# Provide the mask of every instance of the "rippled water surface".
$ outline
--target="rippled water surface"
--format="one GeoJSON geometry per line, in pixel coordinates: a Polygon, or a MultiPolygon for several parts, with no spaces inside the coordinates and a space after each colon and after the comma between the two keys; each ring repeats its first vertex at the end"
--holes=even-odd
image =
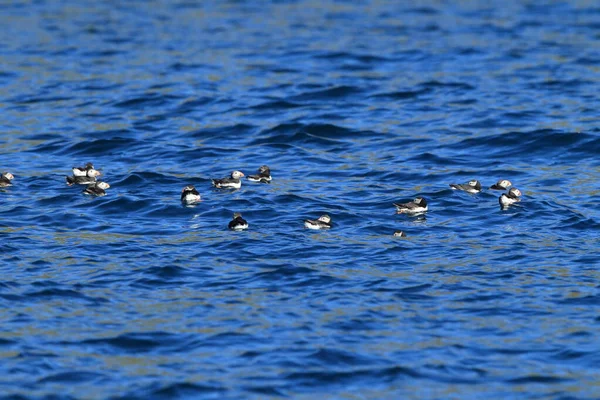
{"type": "Polygon", "coordinates": [[[0,190],[0,399],[268,398],[427,399],[592,399],[600,397],[600,259],[598,254],[600,226],[600,7],[589,1],[514,4],[474,2],[320,2],[313,1],[229,2],[160,1],[96,2],[87,1],[10,1],[0,6],[0,170],[14,173],[14,186],[0,190]],[[64,182],[71,167],[92,161],[111,185],[105,198],[89,198],[64,182]],[[210,178],[222,177],[237,169],[252,175],[263,163],[272,167],[272,184],[245,183],[237,192],[211,189],[210,178]],[[504,211],[497,206],[499,193],[486,188],[499,179],[508,179],[523,192],[523,202],[504,211]],[[412,200],[418,194],[429,200],[429,212],[419,216],[396,215],[392,202],[412,200]],[[204,199],[198,206],[184,207],[178,202],[182,187],[195,184],[204,199]],[[335,226],[330,231],[309,231],[302,220],[329,213],[335,226]],[[486,189],[477,196],[451,190],[447,184],[479,179],[486,189]],[[247,232],[232,232],[226,228],[233,212],[241,212],[251,225],[247,232]],[[391,237],[400,228],[408,238],[391,237]]]}

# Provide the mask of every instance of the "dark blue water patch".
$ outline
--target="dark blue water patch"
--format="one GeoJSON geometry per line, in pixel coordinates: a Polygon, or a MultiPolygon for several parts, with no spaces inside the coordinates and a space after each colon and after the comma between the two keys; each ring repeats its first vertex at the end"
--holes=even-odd
{"type": "Polygon", "coordinates": [[[385,98],[393,100],[405,100],[403,99],[411,100],[429,93],[432,89],[426,88],[419,90],[408,90],[400,91],[384,92],[375,94],[370,96],[370,98],[385,98]]]}
{"type": "Polygon", "coordinates": [[[287,397],[286,392],[270,385],[259,385],[255,383],[253,386],[244,386],[244,390],[248,391],[250,393],[255,393],[263,396],[280,397],[287,397]]]}
{"type": "Polygon", "coordinates": [[[115,136],[108,139],[99,139],[82,141],[75,144],[66,149],[62,148],[63,152],[76,156],[79,155],[89,157],[96,155],[100,156],[109,152],[111,153],[120,152],[124,153],[128,151],[132,151],[132,147],[138,143],[130,138],[115,136]]]}
{"type": "Polygon", "coordinates": [[[147,93],[143,96],[134,97],[127,100],[118,101],[111,104],[113,107],[126,109],[131,110],[142,110],[148,108],[159,107],[167,105],[171,102],[179,100],[182,97],[175,95],[168,95],[157,93],[147,93]]]}
{"type": "Polygon", "coordinates": [[[287,375],[285,379],[297,386],[302,390],[306,390],[317,387],[342,387],[353,382],[360,382],[363,384],[373,383],[379,381],[392,382],[418,378],[422,375],[413,369],[398,366],[393,367],[379,368],[357,368],[349,370],[337,370],[333,369],[298,372],[287,375]]]}
{"type": "Polygon", "coordinates": [[[558,304],[567,305],[573,305],[577,306],[581,305],[590,306],[600,306],[600,296],[588,295],[589,296],[574,297],[570,297],[557,302],[558,304]]]}
{"type": "Polygon", "coordinates": [[[4,338],[0,339],[0,346],[11,346],[18,343],[19,342],[7,339],[2,339],[4,338]]]}
{"type": "Polygon", "coordinates": [[[301,287],[305,286],[318,287],[329,287],[342,282],[338,279],[322,274],[317,273],[317,271],[307,268],[288,265],[279,267],[269,271],[259,272],[255,273],[252,277],[243,281],[245,283],[265,285],[271,285],[275,284],[282,287],[292,287],[296,286],[301,287]]]}
{"type": "Polygon", "coordinates": [[[218,143],[222,143],[226,144],[228,140],[239,140],[240,136],[248,136],[257,130],[257,126],[246,124],[237,124],[229,126],[223,126],[216,128],[203,129],[188,133],[188,135],[198,139],[211,139],[218,143]]]}
{"type": "Polygon", "coordinates": [[[570,154],[563,151],[564,148],[579,149],[584,150],[581,146],[585,143],[585,153],[589,152],[596,147],[597,137],[584,133],[570,133],[553,130],[536,130],[527,132],[512,132],[495,135],[473,138],[468,138],[447,147],[453,149],[468,149],[469,152],[478,151],[486,147],[486,153],[490,156],[494,155],[505,157],[517,157],[522,154],[523,148],[527,149],[528,156],[554,156],[559,159],[566,158],[570,158],[570,154]],[[493,149],[488,145],[493,142],[493,149]],[[592,147],[588,146],[590,141],[593,145],[592,147]]]}
{"type": "Polygon", "coordinates": [[[24,298],[33,299],[43,301],[49,299],[56,299],[63,298],[73,300],[82,300],[91,305],[97,305],[108,302],[108,300],[104,298],[100,297],[90,297],[83,294],[79,292],[74,290],[53,288],[45,289],[44,290],[28,292],[24,294],[24,298]]]}
{"type": "Polygon", "coordinates": [[[303,106],[300,104],[280,99],[273,99],[275,100],[270,100],[251,107],[249,108],[257,110],[266,110],[276,112],[279,110],[284,110],[297,108],[303,106]]]}
{"type": "Polygon", "coordinates": [[[588,57],[584,56],[579,58],[575,60],[575,63],[582,65],[589,66],[595,66],[600,65],[600,58],[597,58],[589,56],[588,57]]]}
{"type": "Polygon", "coordinates": [[[126,333],[115,337],[98,339],[87,339],[79,341],[67,342],[59,343],[63,345],[86,347],[91,347],[109,354],[118,354],[122,352],[130,354],[160,353],[162,351],[168,351],[169,348],[180,345],[180,340],[185,340],[185,336],[161,332],[145,332],[141,333],[126,333]]]}
{"type": "Polygon", "coordinates": [[[177,72],[186,71],[192,71],[200,69],[205,69],[207,66],[203,64],[197,63],[192,63],[176,62],[169,66],[169,70],[170,69],[177,72]]]}
{"type": "Polygon", "coordinates": [[[198,98],[187,99],[179,104],[174,110],[170,116],[179,116],[184,115],[191,112],[195,112],[205,106],[214,102],[215,98],[206,96],[196,97],[198,98]]]}
{"type": "Polygon", "coordinates": [[[166,384],[154,384],[146,385],[138,389],[130,390],[128,394],[110,397],[111,400],[131,400],[140,398],[163,399],[209,398],[219,398],[228,399],[232,397],[227,396],[228,389],[216,383],[212,384],[209,382],[203,384],[186,382],[175,382],[166,384]]]}
{"type": "Polygon", "coordinates": [[[380,360],[377,360],[362,356],[359,354],[337,349],[318,349],[312,354],[306,356],[305,359],[308,363],[306,364],[313,366],[334,366],[338,368],[343,367],[348,367],[355,366],[360,367],[377,364],[380,360]]]}
{"type": "Polygon", "coordinates": [[[120,84],[103,81],[93,80],[89,80],[87,81],[82,81],[77,83],[73,88],[74,91],[95,92],[110,91],[117,90],[125,86],[124,84],[120,84]]]}
{"type": "Polygon", "coordinates": [[[51,383],[57,383],[74,384],[92,381],[102,381],[107,376],[96,372],[84,371],[67,371],[69,372],[60,373],[44,377],[38,380],[38,383],[42,384],[51,383]]]}
{"type": "Polygon", "coordinates": [[[73,100],[73,97],[63,96],[22,96],[11,100],[11,103],[18,105],[27,105],[41,103],[55,103],[57,102],[73,100]]]}
{"type": "Polygon", "coordinates": [[[361,88],[353,86],[335,86],[337,87],[328,88],[314,91],[314,90],[304,92],[300,94],[288,98],[288,100],[299,102],[310,101],[322,101],[337,100],[347,98],[361,93],[364,91],[361,88]]]}
{"type": "MultiPolygon", "coordinates": [[[[267,145],[284,145],[289,146],[290,142],[296,145],[309,145],[313,146],[324,145],[338,145],[345,140],[357,137],[361,135],[367,136],[371,132],[354,132],[343,127],[332,125],[311,124],[307,125],[294,124],[290,125],[279,126],[260,133],[259,138],[254,140],[251,144],[252,146],[267,145]]],[[[337,151],[344,151],[342,147],[337,151]]]]}
{"type": "Polygon", "coordinates": [[[548,90],[555,91],[553,90],[559,90],[565,92],[575,90],[583,86],[588,87],[594,83],[590,81],[581,80],[577,79],[561,80],[555,79],[557,80],[546,80],[542,82],[532,83],[529,87],[533,89],[548,90]]]}
{"type": "Polygon", "coordinates": [[[210,385],[194,384],[187,382],[180,383],[175,383],[153,390],[145,390],[134,393],[136,397],[143,394],[143,397],[151,398],[164,399],[186,398],[200,396],[204,398],[208,396],[213,397],[218,397],[220,398],[227,393],[227,389],[225,387],[217,385],[210,385]]]}
{"type": "MultiPolygon", "coordinates": [[[[318,59],[332,60],[341,62],[345,62],[344,61],[353,63],[353,65],[359,64],[363,64],[365,68],[372,65],[380,66],[380,65],[385,63],[391,61],[391,59],[387,57],[381,55],[363,54],[357,54],[345,52],[329,52],[327,53],[319,54],[312,57],[318,59]]],[[[344,68],[343,64],[340,68],[344,68]]]]}
{"type": "Polygon", "coordinates": [[[431,89],[457,91],[469,91],[474,90],[477,88],[469,83],[463,82],[454,82],[450,81],[446,82],[443,82],[435,80],[427,81],[418,84],[426,89],[431,89]]]}
{"type": "Polygon", "coordinates": [[[188,270],[184,268],[173,265],[169,266],[161,267],[152,267],[145,271],[146,274],[152,275],[158,277],[156,278],[169,279],[187,275],[188,270]]]}
{"type": "MultiPolygon", "coordinates": [[[[117,187],[131,187],[136,188],[142,186],[149,185],[151,182],[163,185],[179,183],[180,180],[172,176],[167,175],[152,171],[141,171],[133,173],[127,175],[118,177],[112,180],[114,185],[117,187]]],[[[199,178],[194,178],[190,177],[190,180],[196,180],[199,178]]]]}
{"type": "Polygon", "coordinates": [[[426,164],[435,165],[457,165],[467,165],[471,162],[467,156],[462,158],[454,157],[445,157],[427,152],[426,152],[413,156],[405,161],[412,162],[418,162],[426,164]]]}
{"type": "Polygon", "coordinates": [[[564,378],[553,376],[535,375],[530,376],[511,379],[506,381],[509,383],[518,385],[534,383],[546,384],[553,383],[559,383],[571,381],[571,378],[564,378]]]}
{"type": "Polygon", "coordinates": [[[405,12],[413,14],[428,15],[437,15],[441,12],[439,10],[433,7],[429,6],[422,6],[424,7],[420,7],[408,8],[404,10],[405,12]]]}
{"type": "Polygon", "coordinates": [[[96,58],[94,57],[102,58],[123,55],[127,54],[127,51],[123,50],[111,49],[107,49],[103,50],[98,50],[84,51],[80,53],[80,56],[85,57],[96,58]]]}

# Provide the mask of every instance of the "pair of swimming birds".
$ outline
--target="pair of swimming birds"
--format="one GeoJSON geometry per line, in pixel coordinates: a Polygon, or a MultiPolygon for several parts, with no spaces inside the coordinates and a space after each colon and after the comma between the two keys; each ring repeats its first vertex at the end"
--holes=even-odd
{"type": "MultiPolygon", "coordinates": [[[[504,208],[520,201],[522,194],[520,190],[516,188],[510,188],[507,193],[502,193],[498,200],[501,207],[504,208]]],[[[450,187],[457,190],[462,190],[474,194],[479,193],[482,189],[481,183],[477,180],[472,180],[463,184],[450,184],[450,187]]],[[[488,189],[495,190],[506,190],[513,185],[509,180],[500,180],[488,189]]]]}
{"type": "MultiPolygon", "coordinates": [[[[211,179],[213,186],[220,189],[240,189],[242,180],[240,179],[245,176],[241,171],[233,171],[229,177],[218,179],[211,179]]],[[[181,196],[181,202],[188,205],[192,205],[201,201],[201,195],[193,185],[188,185],[182,189],[181,196]]],[[[258,170],[258,175],[250,175],[246,178],[251,182],[270,183],[272,180],[270,168],[264,164],[258,170]]]]}
{"type": "MultiPolygon", "coordinates": [[[[331,227],[331,218],[327,215],[322,215],[319,219],[315,220],[305,220],[305,226],[310,229],[326,229],[331,227]]],[[[248,229],[248,222],[244,219],[242,217],[241,213],[234,213],[231,221],[229,222],[228,227],[229,229],[238,231],[248,229]]]]}
{"type": "MultiPolygon", "coordinates": [[[[241,178],[245,176],[242,172],[238,171],[233,171],[229,177],[218,179],[212,179],[212,184],[217,188],[222,188],[239,189],[242,183],[241,178]]],[[[250,181],[255,182],[266,183],[270,183],[272,179],[270,169],[268,166],[264,165],[258,168],[258,175],[250,175],[246,178],[250,181]]]]}
{"type": "MultiPolygon", "coordinates": [[[[426,212],[428,209],[427,201],[422,197],[416,197],[413,201],[405,203],[394,203],[397,209],[397,213],[412,214],[418,214],[426,212]]],[[[499,203],[502,208],[507,207],[521,200],[521,191],[516,188],[510,188],[507,193],[503,193],[499,198],[499,203]]],[[[481,192],[482,186],[478,180],[472,180],[463,184],[451,184],[449,185],[452,189],[459,190],[474,194],[481,192]]],[[[500,180],[496,183],[488,188],[492,190],[505,190],[512,186],[511,182],[507,180],[500,180]]]]}
{"type": "Polygon", "coordinates": [[[83,193],[92,196],[102,196],[106,195],[106,191],[110,186],[107,182],[97,181],[97,177],[102,175],[102,173],[94,168],[93,163],[88,163],[83,167],[73,167],[72,170],[73,176],[66,176],[66,181],[69,186],[76,184],[87,185],[87,186],[83,193]]]}
{"type": "MultiPolygon", "coordinates": [[[[317,230],[324,229],[328,229],[332,227],[330,215],[329,217],[326,213],[316,220],[304,220],[304,226],[309,229],[317,230]]],[[[401,230],[396,230],[393,235],[395,237],[406,237],[407,235],[401,230]]]]}

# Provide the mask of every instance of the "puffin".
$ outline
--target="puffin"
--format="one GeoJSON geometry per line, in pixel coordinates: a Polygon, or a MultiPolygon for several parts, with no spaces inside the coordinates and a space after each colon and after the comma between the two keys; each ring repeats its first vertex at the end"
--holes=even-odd
{"type": "Polygon", "coordinates": [[[242,172],[238,171],[233,171],[230,176],[231,177],[219,179],[212,179],[212,184],[217,188],[228,188],[239,189],[241,186],[241,177],[246,176],[242,172]]]}
{"type": "Polygon", "coordinates": [[[94,169],[88,171],[86,175],[84,176],[66,176],[66,181],[69,186],[71,186],[74,184],[84,184],[88,185],[96,183],[96,177],[101,175],[102,174],[98,171],[94,169]]]}
{"type": "Polygon", "coordinates": [[[109,184],[105,182],[97,182],[87,186],[87,187],[83,192],[84,194],[96,197],[103,196],[107,195],[106,194],[106,189],[110,188],[109,184]]]}
{"type": "Polygon", "coordinates": [[[453,189],[465,191],[472,194],[479,193],[481,190],[481,183],[477,180],[472,180],[464,184],[450,184],[449,186],[453,189]]]}
{"type": "Polygon", "coordinates": [[[257,175],[251,175],[247,176],[247,180],[254,182],[266,183],[270,183],[272,179],[269,166],[264,165],[260,167],[259,167],[257,175]]]}
{"type": "Polygon", "coordinates": [[[181,202],[185,204],[193,204],[197,203],[201,201],[201,197],[199,193],[195,188],[193,185],[189,185],[185,187],[184,187],[181,192],[181,202]]]}
{"type": "Polygon", "coordinates": [[[320,217],[316,220],[305,220],[304,222],[304,226],[309,229],[316,230],[323,229],[327,229],[331,228],[332,224],[331,223],[331,217],[326,214],[320,217]]]}
{"type": "Polygon", "coordinates": [[[422,197],[416,197],[413,201],[405,203],[392,203],[397,209],[397,213],[399,214],[403,213],[408,214],[417,214],[426,212],[428,210],[427,201],[422,197]]]}
{"type": "Polygon", "coordinates": [[[501,207],[501,208],[505,208],[521,200],[521,196],[522,194],[520,190],[516,188],[512,188],[507,192],[509,193],[503,193],[499,198],[499,203],[501,207]]]}
{"type": "Polygon", "coordinates": [[[509,180],[499,180],[498,182],[493,185],[489,187],[489,189],[496,190],[505,190],[509,188],[512,184],[509,180]]]}
{"type": "Polygon", "coordinates": [[[72,168],[73,176],[88,176],[88,172],[89,173],[93,170],[95,170],[93,164],[89,162],[83,167],[74,167],[72,168]]]}
{"type": "Polygon", "coordinates": [[[5,172],[1,174],[0,179],[0,187],[5,187],[12,186],[12,185],[11,181],[14,179],[14,175],[12,173],[8,172],[5,172]]]}
{"type": "Polygon", "coordinates": [[[88,168],[85,170],[85,174],[81,175],[81,168],[73,168],[73,176],[66,176],[66,181],[69,186],[71,186],[74,184],[83,184],[90,185],[96,183],[96,177],[102,175],[100,171],[94,169],[90,162],[85,166],[87,167],[88,165],[92,168],[88,168]],[[78,170],[78,172],[74,171],[78,170]]]}
{"type": "Polygon", "coordinates": [[[242,217],[241,213],[234,213],[233,215],[233,219],[229,222],[228,227],[229,229],[238,231],[240,230],[244,230],[248,228],[248,224],[246,220],[242,218],[242,217]]]}

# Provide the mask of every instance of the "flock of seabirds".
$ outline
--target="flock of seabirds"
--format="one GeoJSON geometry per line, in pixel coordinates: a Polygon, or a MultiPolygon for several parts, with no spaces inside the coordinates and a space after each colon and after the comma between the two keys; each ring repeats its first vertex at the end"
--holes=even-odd
{"type": "MultiPolygon", "coordinates": [[[[84,167],[72,167],[72,176],[67,176],[66,181],[69,186],[76,185],[86,185],[83,194],[97,197],[106,195],[106,190],[111,187],[108,183],[96,180],[102,173],[95,169],[92,163],[87,163],[84,167]]],[[[514,188],[509,180],[500,180],[488,189],[507,191],[501,194],[498,200],[501,208],[505,208],[521,200],[521,190],[514,188]]],[[[428,205],[426,199],[422,197],[417,197],[412,201],[401,203],[393,203],[398,214],[418,215],[428,211],[428,205]]],[[[212,185],[219,189],[241,189],[242,179],[245,175],[239,171],[233,171],[230,176],[220,179],[212,179],[212,185]]],[[[185,205],[193,205],[201,202],[201,195],[193,185],[188,185],[181,190],[181,202],[185,205]]],[[[315,230],[332,228],[331,216],[323,215],[315,220],[304,220],[304,227],[315,230]]],[[[260,183],[270,183],[272,179],[270,168],[264,164],[258,170],[258,174],[246,176],[248,181],[260,183]]],[[[463,184],[449,184],[452,189],[464,191],[473,194],[479,193],[482,189],[481,183],[476,179],[463,184]]],[[[236,212],[227,227],[236,231],[248,229],[248,223],[241,214],[236,212]]],[[[9,172],[4,172],[0,177],[0,188],[11,186],[14,175],[9,172]]],[[[393,236],[398,237],[407,237],[403,231],[397,230],[393,236]]]]}

